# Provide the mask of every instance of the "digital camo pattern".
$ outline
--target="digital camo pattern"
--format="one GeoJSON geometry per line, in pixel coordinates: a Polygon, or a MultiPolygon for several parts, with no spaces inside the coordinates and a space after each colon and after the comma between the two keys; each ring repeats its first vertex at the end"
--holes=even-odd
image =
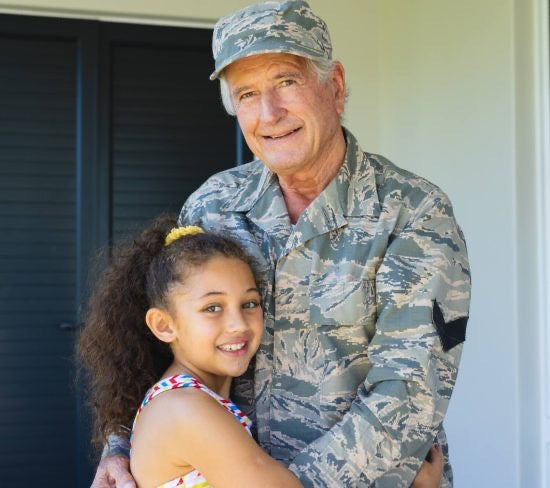
{"type": "MultiPolygon", "coordinates": [[[[338,175],[304,212],[292,227],[276,177],[258,161],[214,175],[185,203],[180,218],[182,225],[192,224],[229,232],[243,243],[253,257],[263,299],[266,328],[254,366],[246,376],[235,381],[233,400],[255,419],[258,441],[273,457],[289,465],[307,487],[408,487],[436,436],[448,452],[442,422],[455,382],[462,344],[445,353],[432,322],[432,302],[437,299],[447,322],[469,314],[470,276],[465,244],[446,195],[431,183],[397,167],[380,156],[364,154],[351,134],[346,132],[347,154],[338,175]]],[[[447,460],[443,487],[452,486],[452,474],[447,460]]]]}
{"type": "Polygon", "coordinates": [[[213,34],[212,49],[215,62],[215,70],[209,78],[214,81],[225,67],[237,60],[248,56],[270,52],[278,52],[294,54],[311,59],[332,59],[332,48],[330,36],[325,22],[313,13],[307,2],[300,0],[288,0],[283,2],[268,1],[251,5],[222,18],[216,23],[213,34]]]}

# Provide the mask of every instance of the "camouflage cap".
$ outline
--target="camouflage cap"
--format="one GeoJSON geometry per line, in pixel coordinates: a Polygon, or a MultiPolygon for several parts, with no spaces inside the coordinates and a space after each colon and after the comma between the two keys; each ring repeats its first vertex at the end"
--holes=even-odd
{"type": "Polygon", "coordinates": [[[265,53],[288,53],[312,59],[319,59],[330,60],[332,56],[332,49],[330,36],[324,21],[314,14],[306,1],[300,0],[288,0],[283,2],[267,1],[251,5],[220,19],[215,26],[213,36],[212,47],[215,64],[215,70],[210,76],[211,81],[216,79],[224,68],[235,61],[248,56],[265,53]]]}

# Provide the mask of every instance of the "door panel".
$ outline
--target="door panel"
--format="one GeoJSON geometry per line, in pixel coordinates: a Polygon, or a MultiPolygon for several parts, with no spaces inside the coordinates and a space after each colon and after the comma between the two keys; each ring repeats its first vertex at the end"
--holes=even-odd
{"type": "MultiPolygon", "coordinates": [[[[218,85],[207,80],[213,66],[209,52],[210,32],[197,30],[187,44],[180,39],[165,38],[147,45],[129,43],[119,34],[111,43],[112,134],[112,237],[116,239],[133,231],[147,221],[163,213],[178,213],[184,201],[203,182],[214,173],[235,164],[235,120],[225,114],[219,100],[218,85]]],[[[131,37],[131,29],[124,31],[126,39],[131,37]]]]}
{"type": "Polygon", "coordinates": [[[75,466],[74,452],[75,394],[72,388],[74,373],[72,364],[73,336],[59,328],[60,323],[74,323],[76,319],[76,176],[75,149],[76,45],[71,41],[0,37],[0,230],[0,438],[0,475],[2,486],[17,486],[29,468],[38,473],[41,486],[73,486],[74,474],[71,470],[60,470],[58,459],[63,459],[65,466],[75,466]]]}

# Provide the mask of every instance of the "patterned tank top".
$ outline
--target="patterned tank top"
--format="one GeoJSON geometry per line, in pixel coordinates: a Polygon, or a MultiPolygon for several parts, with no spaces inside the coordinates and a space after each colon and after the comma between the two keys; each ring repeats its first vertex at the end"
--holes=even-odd
{"type": "MultiPolygon", "coordinates": [[[[235,404],[219,395],[192,377],[184,374],[185,375],[177,375],[162,379],[158,382],[147,392],[143,401],[137,412],[133,425],[134,428],[141,411],[149,402],[159,394],[173,389],[190,387],[199,389],[211,396],[217,401],[245,428],[250,436],[252,422],[235,404]]],[[[196,470],[192,471],[171,481],[161,484],[156,488],[207,488],[211,486],[201,474],[196,470]]]]}

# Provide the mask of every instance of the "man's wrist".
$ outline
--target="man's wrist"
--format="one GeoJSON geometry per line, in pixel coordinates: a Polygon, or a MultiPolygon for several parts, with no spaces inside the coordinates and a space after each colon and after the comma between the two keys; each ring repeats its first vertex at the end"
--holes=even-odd
{"type": "Polygon", "coordinates": [[[108,456],[122,456],[128,458],[130,457],[130,443],[128,437],[112,434],[108,436],[107,441],[103,449],[101,457],[102,459],[108,456]]]}

